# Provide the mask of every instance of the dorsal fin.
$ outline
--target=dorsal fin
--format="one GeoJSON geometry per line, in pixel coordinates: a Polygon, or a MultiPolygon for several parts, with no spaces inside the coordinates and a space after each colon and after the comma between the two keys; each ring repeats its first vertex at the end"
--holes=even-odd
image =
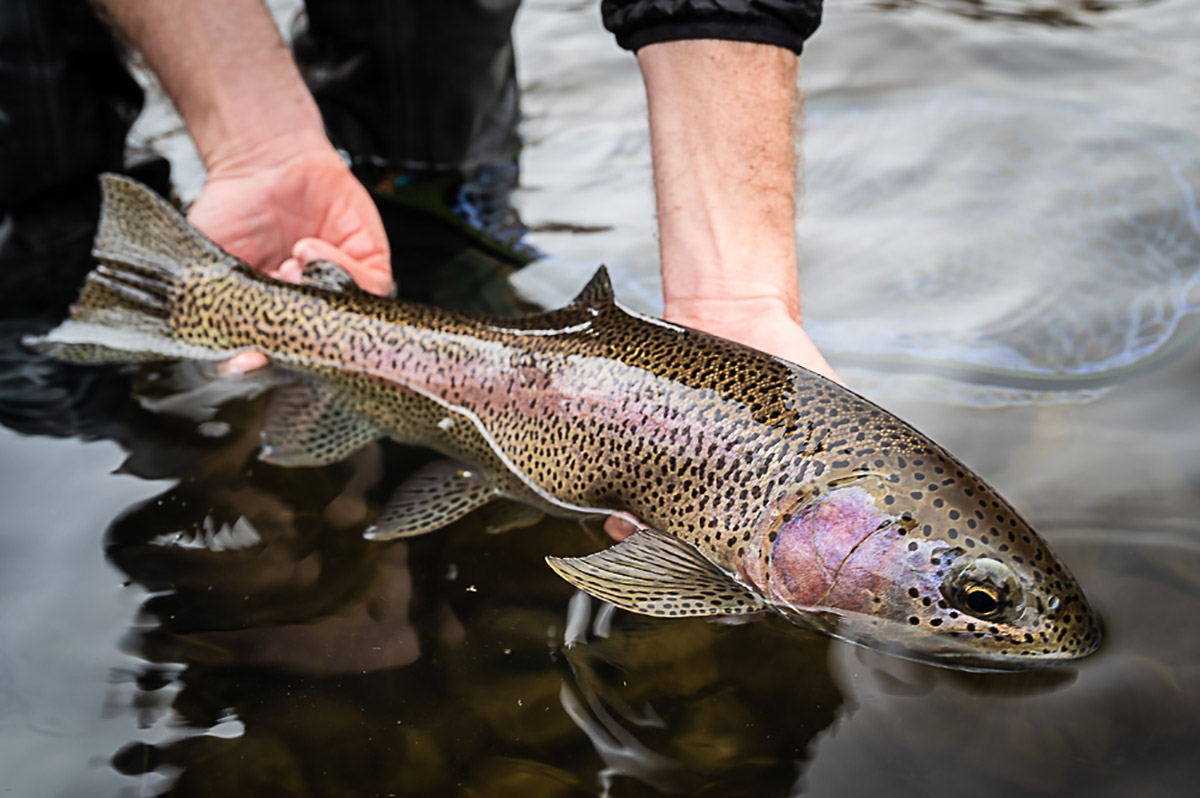
{"type": "Polygon", "coordinates": [[[570,305],[577,306],[599,308],[613,305],[615,301],[614,294],[606,266],[601,265],[587,284],[574,299],[570,305]]]}

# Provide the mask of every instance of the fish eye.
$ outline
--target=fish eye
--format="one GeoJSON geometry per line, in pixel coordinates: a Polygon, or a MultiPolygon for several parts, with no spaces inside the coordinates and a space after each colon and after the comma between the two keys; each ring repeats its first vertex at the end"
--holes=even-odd
{"type": "Polygon", "coordinates": [[[953,574],[943,592],[949,601],[962,611],[982,620],[996,620],[1005,615],[1007,610],[1020,604],[1021,591],[1016,578],[1011,569],[1003,563],[989,558],[979,558],[965,564],[953,574]]]}
{"type": "Polygon", "coordinates": [[[1003,599],[996,587],[989,584],[975,584],[967,587],[963,592],[963,602],[974,615],[985,618],[999,612],[1003,606],[1003,599]]]}

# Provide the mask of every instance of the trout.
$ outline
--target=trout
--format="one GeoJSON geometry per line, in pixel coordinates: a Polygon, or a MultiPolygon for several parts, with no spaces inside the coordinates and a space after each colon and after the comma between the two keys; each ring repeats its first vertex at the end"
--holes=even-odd
{"type": "Polygon", "coordinates": [[[402,483],[366,534],[381,541],[431,532],[502,497],[555,516],[635,518],[639,532],[581,559],[548,557],[549,566],[576,588],[631,612],[673,617],[778,612],[801,627],[906,658],[967,670],[1014,670],[1041,667],[1084,657],[1100,645],[1099,622],[1075,580],[1047,544],[993,488],[943,448],[885,410],[827,379],[760,351],[618,306],[603,266],[571,305],[512,321],[375,297],[358,289],[345,271],[330,262],[310,263],[299,286],[279,282],[254,271],[193,229],[175,209],[134,180],[103,176],[104,204],[93,255],[98,260],[67,320],[31,345],[64,360],[102,362],[191,358],[218,360],[255,348],[291,380],[274,391],[262,432],[261,459],[289,467],[334,463],[379,437],[427,447],[444,455],[402,483]]]}

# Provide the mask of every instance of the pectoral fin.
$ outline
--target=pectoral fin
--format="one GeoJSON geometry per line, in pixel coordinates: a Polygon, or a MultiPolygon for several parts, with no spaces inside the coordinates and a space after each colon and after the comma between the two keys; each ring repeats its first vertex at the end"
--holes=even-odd
{"type": "Polygon", "coordinates": [[[290,467],[327,465],[344,459],[373,440],[382,437],[383,433],[349,407],[335,389],[318,383],[304,381],[278,387],[271,397],[261,435],[262,446],[259,456],[265,462],[290,467]]]}
{"type": "Polygon", "coordinates": [[[637,613],[664,616],[692,616],[746,614],[766,609],[767,605],[759,596],[730,577],[689,544],[655,530],[645,529],[606,549],[582,558],[547,558],[547,562],[562,577],[581,590],[624,609],[637,613]]]}
{"type": "Polygon", "coordinates": [[[382,513],[364,533],[364,537],[374,540],[383,540],[420,535],[440,529],[493,500],[499,495],[497,488],[483,473],[461,462],[446,459],[431,462],[420,469],[397,488],[382,513]]]}

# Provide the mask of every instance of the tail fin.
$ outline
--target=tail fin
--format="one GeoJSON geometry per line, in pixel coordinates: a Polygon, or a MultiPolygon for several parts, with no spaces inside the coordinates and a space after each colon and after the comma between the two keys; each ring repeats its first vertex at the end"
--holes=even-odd
{"type": "Polygon", "coordinates": [[[98,260],[112,262],[174,277],[221,277],[238,261],[193,228],[179,211],[140,182],[124,176],[106,174],[101,176],[103,203],[101,218],[92,253],[98,260]]]}
{"type": "Polygon", "coordinates": [[[88,276],[78,301],[72,306],[70,318],[43,337],[26,340],[27,345],[62,359],[84,362],[123,362],[182,358],[219,359],[230,354],[179,341],[170,319],[172,301],[193,281],[224,278],[241,263],[194,229],[176,209],[142,184],[125,176],[102,175],[103,205],[92,254],[101,262],[88,276]]]}

